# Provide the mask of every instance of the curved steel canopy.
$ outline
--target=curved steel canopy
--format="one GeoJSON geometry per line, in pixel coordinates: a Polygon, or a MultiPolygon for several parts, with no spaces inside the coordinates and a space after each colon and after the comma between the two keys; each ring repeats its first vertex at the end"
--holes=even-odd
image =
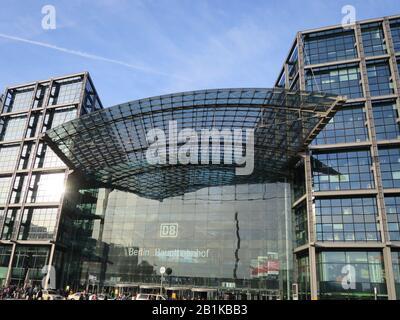
{"type": "Polygon", "coordinates": [[[344,98],[321,93],[293,92],[279,88],[269,89],[221,89],[187,92],[160,96],[126,103],[85,115],[46,132],[44,139],[61,158],[73,169],[78,170],[101,185],[138,194],[148,198],[160,200],[211,186],[278,181],[289,175],[291,164],[334,115],[338,107],[344,103],[344,98]],[[252,175],[240,176],[235,174],[236,165],[222,164],[191,164],[187,165],[179,164],[151,165],[146,160],[145,153],[149,146],[146,136],[150,129],[159,128],[167,131],[169,121],[177,121],[178,131],[187,128],[197,130],[215,128],[219,130],[228,129],[255,129],[254,171],[252,175]]]}

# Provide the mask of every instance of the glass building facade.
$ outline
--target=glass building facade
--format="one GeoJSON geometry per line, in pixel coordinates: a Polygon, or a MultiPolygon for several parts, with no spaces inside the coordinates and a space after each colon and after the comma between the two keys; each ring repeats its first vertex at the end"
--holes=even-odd
{"type": "Polygon", "coordinates": [[[37,284],[43,276],[42,266],[53,265],[57,272],[57,287],[63,288],[133,292],[159,291],[162,286],[167,294],[213,298],[266,299],[400,299],[400,74],[400,16],[394,16],[358,22],[348,28],[336,26],[298,32],[273,89],[243,89],[209,90],[156,97],[127,103],[101,111],[101,104],[89,76],[83,74],[9,88],[4,95],[0,117],[0,284],[23,284],[27,278],[37,284]],[[195,128],[257,128],[255,139],[256,174],[247,179],[234,177],[231,168],[217,166],[217,170],[144,166],[145,132],[156,127],[167,130],[170,120],[176,120],[179,131],[191,125],[195,128]],[[334,95],[345,96],[347,101],[329,110],[334,95]],[[161,278],[160,266],[168,268],[169,274],[161,278]],[[314,92],[307,98],[306,90],[314,92]]]}
{"type": "Polygon", "coordinates": [[[292,207],[296,223],[296,233],[303,240],[295,245],[295,268],[300,297],[315,299],[399,299],[399,251],[397,199],[399,195],[399,114],[400,106],[399,55],[399,17],[395,16],[359,22],[347,28],[337,26],[299,32],[291,50],[297,52],[297,61],[292,62],[292,52],[286,60],[276,85],[280,87],[329,92],[348,96],[346,102],[312,143],[304,157],[305,190],[292,207]],[[292,65],[296,65],[298,72],[288,75],[292,65]]]}
{"type": "MultiPolygon", "coordinates": [[[[65,196],[69,208],[64,207],[64,218],[61,222],[62,229],[67,230],[72,224],[77,230],[71,239],[75,246],[69,253],[64,282],[76,289],[86,286],[89,290],[116,290],[135,292],[146,290],[160,291],[161,282],[166,293],[186,297],[198,296],[212,298],[232,297],[236,299],[290,299],[293,280],[291,198],[292,162],[298,162],[298,153],[306,147],[344,102],[335,96],[275,89],[220,89],[180,93],[129,102],[81,117],[46,132],[44,139],[58,155],[74,168],[76,181],[69,179],[70,187],[65,196]],[[253,156],[254,170],[244,175],[235,174],[235,165],[230,156],[239,152],[231,146],[228,153],[219,152],[234,141],[219,137],[217,145],[211,143],[218,134],[201,139],[202,143],[190,149],[191,162],[169,162],[156,165],[149,163],[147,156],[152,147],[146,134],[155,128],[163,128],[170,132],[172,119],[178,133],[192,128],[191,137],[205,129],[226,133],[236,129],[254,129],[254,152],[246,149],[245,153],[253,156]],[[171,274],[161,280],[160,267],[168,268],[171,274]],[[205,151],[214,160],[206,164],[201,154],[205,151]]],[[[169,160],[175,155],[170,141],[166,152],[169,160]]],[[[179,150],[187,145],[181,143],[179,150]]]]}
{"type": "Polygon", "coordinates": [[[210,298],[221,298],[228,293],[238,299],[275,299],[289,296],[292,273],[292,254],[290,208],[290,184],[282,182],[265,184],[250,184],[205,188],[179,196],[168,198],[161,202],[142,197],[131,193],[107,189],[98,189],[91,207],[93,214],[103,218],[89,228],[92,232],[92,239],[97,241],[96,252],[103,260],[89,259],[79,254],[72,258],[82,267],[72,270],[66,281],[72,286],[85,286],[91,277],[90,286],[101,286],[106,290],[117,288],[126,292],[138,292],[144,289],[159,291],[161,279],[159,270],[161,266],[171,269],[172,273],[165,280],[165,291],[169,294],[176,292],[179,296],[191,295],[195,292],[200,295],[206,295],[210,298]]]}

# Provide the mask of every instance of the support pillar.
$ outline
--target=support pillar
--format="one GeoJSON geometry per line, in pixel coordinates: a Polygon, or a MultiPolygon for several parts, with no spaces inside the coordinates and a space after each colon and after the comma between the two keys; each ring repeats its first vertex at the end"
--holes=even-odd
{"type": "Polygon", "coordinates": [[[13,243],[12,248],[10,259],[8,267],[8,269],[5,284],[6,287],[10,285],[12,273],[12,267],[15,254],[16,247],[16,243],[13,243]]]}

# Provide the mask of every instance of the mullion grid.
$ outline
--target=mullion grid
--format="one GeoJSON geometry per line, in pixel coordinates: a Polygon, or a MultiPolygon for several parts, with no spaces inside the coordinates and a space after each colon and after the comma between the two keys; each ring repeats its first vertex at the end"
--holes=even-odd
{"type": "Polygon", "coordinates": [[[77,108],[74,106],[69,106],[64,108],[61,108],[51,109],[48,111],[48,115],[52,114],[50,115],[53,117],[51,121],[51,128],[56,127],[62,124],[70,121],[76,118],[77,112],[77,108]]]}
{"type": "Polygon", "coordinates": [[[344,107],[337,111],[335,115],[331,120],[313,141],[312,144],[315,145],[331,144],[346,143],[368,141],[368,131],[366,125],[366,116],[364,106],[358,106],[344,107]]]}
{"type": "Polygon", "coordinates": [[[9,105],[5,105],[4,108],[8,108],[2,112],[11,112],[28,111],[31,102],[33,97],[35,87],[30,86],[32,87],[20,88],[10,90],[9,94],[11,95],[11,99],[9,105]]]}
{"type": "MultiPolygon", "coordinates": [[[[77,133],[78,129],[75,124],[75,121],[68,122],[70,123],[60,125],[57,130],[52,131],[58,139],[56,142],[60,147],[61,152],[68,157],[72,157],[77,167],[83,166],[85,162],[88,164],[93,164],[95,167],[98,163],[97,158],[90,148],[85,149],[90,151],[90,156],[86,156],[87,152],[82,149],[81,144],[84,148],[83,139],[79,137],[77,133]],[[71,135],[68,135],[72,131],[75,132],[71,135]]],[[[84,121],[79,123],[85,127],[84,121]]]]}
{"type": "Polygon", "coordinates": [[[393,47],[395,52],[400,52],[400,20],[396,20],[392,22],[391,21],[390,26],[391,34],[393,43],[393,47]]]}
{"type": "Polygon", "coordinates": [[[82,81],[83,81],[82,77],[77,77],[71,78],[61,80],[54,83],[54,87],[57,94],[54,96],[50,97],[49,105],[72,104],[78,102],[81,95],[81,90],[83,90],[82,85],[82,81]]]}
{"type": "Polygon", "coordinates": [[[387,195],[385,197],[385,206],[387,218],[388,231],[389,235],[391,241],[400,241],[400,196],[398,195],[393,196],[387,195]]]}
{"type": "Polygon", "coordinates": [[[355,36],[353,30],[347,31],[343,31],[343,29],[338,30],[337,32],[322,32],[313,35],[316,37],[306,36],[304,41],[305,51],[304,59],[306,65],[324,63],[334,61],[341,61],[355,58],[357,57],[357,53],[355,49],[355,36]]]}
{"type": "Polygon", "coordinates": [[[379,148],[379,159],[381,171],[382,182],[383,188],[400,188],[400,148],[379,148]]]}
{"type": "Polygon", "coordinates": [[[5,122],[0,135],[0,141],[5,142],[3,141],[22,140],[24,137],[24,129],[26,124],[27,118],[27,114],[23,114],[25,115],[18,116],[8,117],[4,120],[5,122]]]}
{"type": "MultiPolygon", "coordinates": [[[[264,158],[264,170],[280,170],[285,162],[288,155],[293,155],[298,151],[299,143],[294,134],[289,137],[282,130],[286,130],[291,121],[296,121],[295,128],[302,129],[298,124],[302,121],[305,128],[310,129],[317,119],[301,119],[294,115],[300,111],[297,106],[300,98],[295,95],[287,95],[285,90],[271,91],[239,89],[231,90],[227,93],[218,90],[159,97],[142,100],[120,107],[115,107],[93,115],[89,115],[62,126],[64,133],[58,128],[49,133],[55,143],[61,143],[63,152],[69,149],[70,156],[78,162],[78,167],[84,168],[106,183],[111,181],[125,188],[138,192],[155,194],[160,193],[166,194],[161,187],[166,183],[178,183],[174,188],[182,191],[179,180],[186,187],[190,187],[190,181],[198,181],[203,184],[209,183],[215,185],[229,181],[231,183],[236,178],[223,167],[211,168],[201,171],[191,168],[187,170],[171,168],[135,167],[127,164],[125,160],[112,159],[113,150],[108,149],[107,141],[103,140],[106,128],[111,127],[113,138],[127,145],[127,136],[132,134],[141,137],[144,133],[139,134],[140,122],[144,130],[161,126],[165,131],[168,125],[168,121],[177,120],[180,130],[190,124],[191,127],[205,124],[204,128],[209,129],[214,123],[218,129],[233,129],[237,125],[242,129],[255,127],[260,121],[261,112],[269,111],[269,116],[274,122],[276,130],[268,132],[272,136],[270,142],[264,141],[267,145],[256,145],[256,153],[264,158]],[[272,158],[265,162],[265,153],[271,152],[272,158]],[[103,154],[103,159],[97,160],[95,154],[103,154]],[[135,185],[138,181],[144,185],[138,189],[135,185]],[[148,179],[153,174],[157,175],[156,179],[148,179]],[[271,105],[259,104],[263,101],[267,101],[271,105]],[[194,121],[193,115],[198,116],[199,121],[194,121]],[[100,122],[98,127],[91,118],[100,122]],[[174,172],[174,176],[170,176],[167,172],[174,172]],[[294,146],[286,145],[294,141],[294,146]],[[287,142],[282,144],[280,138],[287,142]],[[97,168],[89,168],[91,164],[97,168]]],[[[302,108],[311,112],[326,110],[333,99],[327,96],[321,104],[317,103],[322,96],[305,95],[302,99],[302,108]]],[[[134,161],[133,156],[143,159],[144,149],[136,150],[129,159],[134,161]]]]}
{"type": "Polygon", "coordinates": [[[322,198],[315,200],[316,220],[316,231],[317,241],[357,241],[381,241],[380,229],[378,221],[378,215],[376,197],[359,197],[357,198],[322,198]]]}
{"type": "Polygon", "coordinates": [[[321,299],[366,299],[370,300],[377,299],[387,299],[387,289],[383,255],[381,250],[375,248],[368,250],[364,248],[354,249],[343,248],[335,250],[326,250],[322,251],[317,254],[317,273],[319,284],[319,294],[321,299]],[[344,268],[348,268],[348,266],[352,266],[356,275],[355,280],[356,288],[351,290],[339,285],[344,278],[343,273],[344,268]]]}
{"type": "Polygon", "coordinates": [[[361,82],[360,84],[361,76],[359,68],[357,64],[349,64],[343,65],[315,68],[312,70],[307,70],[305,75],[306,87],[308,91],[320,91],[335,94],[345,95],[351,98],[359,98],[363,96],[361,82]]]}
{"type": "Polygon", "coordinates": [[[55,231],[58,208],[25,208],[22,218],[21,229],[18,236],[18,240],[49,240],[53,239],[55,231]]]}
{"type": "Polygon", "coordinates": [[[373,110],[374,124],[376,132],[376,140],[381,140],[400,139],[400,127],[397,121],[398,117],[398,113],[397,108],[395,102],[383,102],[379,103],[373,103],[373,110]]]}
{"type": "Polygon", "coordinates": [[[298,247],[307,243],[308,239],[308,228],[307,209],[305,204],[303,201],[303,203],[299,205],[293,210],[294,218],[294,227],[296,246],[298,247]]]}
{"type": "Polygon", "coordinates": [[[400,285],[400,251],[396,251],[392,250],[391,255],[392,253],[392,261],[394,276],[394,281],[397,287],[399,287],[400,285]]]}
{"type": "Polygon", "coordinates": [[[12,171],[15,169],[17,161],[18,161],[18,156],[20,149],[20,144],[16,144],[18,145],[0,145],[0,172],[3,172],[12,171]]]}
{"type": "Polygon", "coordinates": [[[371,96],[385,95],[389,95],[394,93],[393,84],[391,81],[391,74],[389,66],[387,61],[379,61],[381,62],[369,63],[367,65],[367,71],[368,77],[369,89],[371,96]]]}
{"type": "Polygon", "coordinates": [[[340,152],[320,152],[313,154],[315,160],[319,161],[324,165],[331,170],[330,175],[326,172],[320,172],[317,161],[313,161],[313,183],[315,191],[344,190],[370,189],[374,188],[374,181],[370,166],[372,165],[370,151],[368,150],[356,150],[358,151],[340,152]]]}
{"type": "Polygon", "coordinates": [[[10,190],[12,179],[12,177],[10,176],[0,176],[0,206],[5,206],[7,201],[7,197],[10,190]]]}
{"type": "MultiPolygon", "coordinates": [[[[112,125],[110,127],[106,127],[100,128],[96,127],[92,130],[86,129],[89,134],[89,138],[91,142],[90,153],[94,159],[94,154],[97,153],[97,142],[103,147],[100,151],[103,156],[103,161],[106,161],[107,166],[111,166],[121,160],[121,154],[124,154],[118,149],[124,147],[119,143],[115,143],[115,140],[120,141],[117,139],[110,140],[110,134],[115,135],[115,132],[120,135],[119,125],[121,121],[114,121],[114,114],[108,110],[104,113],[101,116],[103,120],[108,122],[112,125]],[[105,133],[106,128],[111,129],[111,133],[108,129],[105,133]],[[104,116],[107,115],[107,117],[104,116]]],[[[119,113],[122,110],[118,109],[119,113]]],[[[85,123],[85,121],[82,122],[85,123]]]]}
{"type": "Polygon", "coordinates": [[[381,23],[375,23],[367,25],[363,25],[362,30],[362,39],[364,50],[364,54],[367,56],[372,56],[383,55],[387,53],[386,48],[384,41],[384,34],[381,23]]]}

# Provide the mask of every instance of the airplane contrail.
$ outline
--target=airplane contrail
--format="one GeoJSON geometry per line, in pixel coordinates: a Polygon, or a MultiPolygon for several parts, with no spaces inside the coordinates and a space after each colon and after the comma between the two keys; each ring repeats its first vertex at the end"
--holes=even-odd
{"type": "Polygon", "coordinates": [[[116,64],[143,72],[155,74],[163,76],[173,77],[177,78],[184,79],[183,77],[176,75],[168,73],[157,71],[150,68],[135,65],[118,60],[108,58],[88,53],[80,51],[68,49],[47,43],[27,39],[5,34],[0,33],[0,37],[5,39],[12,40],[25,43],[42,47],[74,55],[89,59],[111,63],[116,64]]]}

